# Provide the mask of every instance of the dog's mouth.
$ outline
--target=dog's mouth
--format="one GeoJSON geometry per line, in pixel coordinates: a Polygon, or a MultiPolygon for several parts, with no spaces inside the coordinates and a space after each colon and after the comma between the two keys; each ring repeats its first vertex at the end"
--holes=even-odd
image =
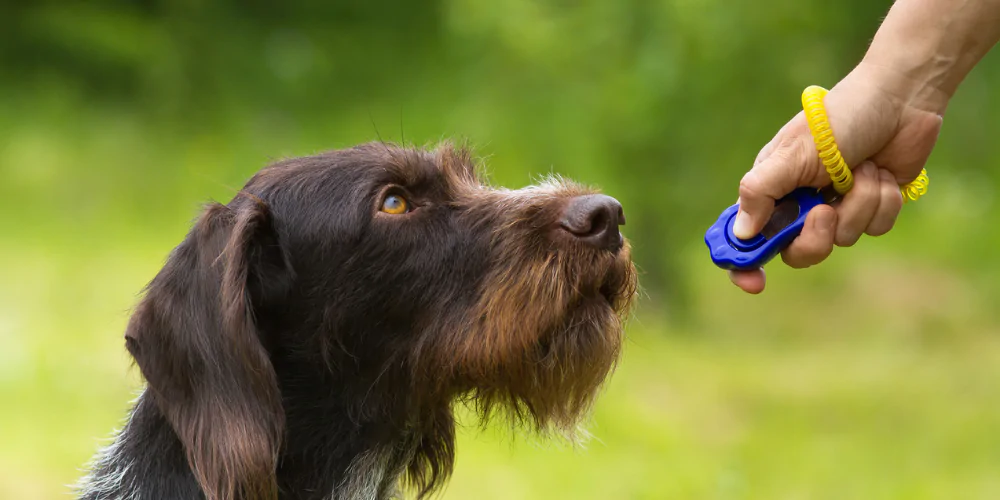
{"type": "Polygon", "coordinates": [[[598,295],[606,302],[608,306],[613,307],[618,298],[619,291],[615,288],[611,286],[609,281],[603,281],[600,285],[598,291],[598,295]]]}
{"type": "Polygon", "coordinates": [[[584,292],[581,298],[586,302],[596,302],[605,307],[609,307],[618,313],[624,313],[630,306],[633,297],[636,291],[635,272],[628,254],[628,250],[623,248],[623,252],[599,263],[593,274],[594,278],[590,282],[590,286],[580,287],[584,292]]]}

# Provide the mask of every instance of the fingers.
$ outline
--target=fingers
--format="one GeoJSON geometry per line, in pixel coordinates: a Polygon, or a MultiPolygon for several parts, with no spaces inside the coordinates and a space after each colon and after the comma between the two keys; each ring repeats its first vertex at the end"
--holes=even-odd
{"type": "MultiPolygon", "coordinates": [[[[884,234],[892,228],[902,207],[902,198],[895,176],[887,170],[879,169],[872,163],[866,162],[856,169],[854,186],[836,208],[828,205],[819,205],[810,212],[801,233],[782,253],[782,260],[792,268],[805,268],[818,264],[830,256],[835,246],[853,246],[863,234],[878,236],[884,234]]],[[[731,271],[728,276],[734,284],[747,293],[758,294],[765,289],[766,279],[763,268],[749,271],[731,271]]]]}
{"type": "Polygon", "coordinates": [[[879,169],[879,187],[880,199],[877,211],[868,225],[865,233],[871,236],[880,236],[891,230],[903,206],[903,201],[897,181],[894,175],[887,170],[879,169]]]}
{"type": "Polygon", "coordinates": [[[833,249],[836,232],[838,217],[837,211],[829,205],[818,205],[809,212],[801,234],[781,253],[784,262],[792,268],[805,268],[820,263],[830,255],[833,249]]]}
{"type": "Polygon", "coordinates": [[[829,181],[816,153],[814,144],[803,114],[800,113],[779,132],[775,139],[762,150],[755,165],[741,180],[739,189],[740,209],[733,227],[734,234],[739,238],[748,239],[759,233],[772,214],[775,201],[800,186],[820,186],[829,181]]]}
{"type": "Polygon", "coordinates": [[[782,253],[782,260],[792,268],[804,268],[820,263],[832,253],[834,246],[847,247],[855,245],[863,233],[875,236],[887,233],[893,226],[902,206],[902,197],[892,173],[879,169],[873,163],[867,162],[856,170],[854,187],[836,208],[826,205],[817,206],[808,215],[802,232],[782,253]]]}
{"type": "Polygon", "coordinates": [[[872,162],[865,162],[855,173],[855,183],[853,188],[844,198],[837,208],[838,220],[836,235],[834,242],[836,246],[845,247],[854,246],[863,234],[878,236],[886,233],[892,228],[902,207],[902,197],[895,176],[887,170],[876,168],[872,162]]]}
{"type": "Polygon", "coordinates": [[[854,170],[854,186],[844,197],[837,208],[838,221],[834,243],[841,247],[849,247],[854,245],[869,226],[879,208],[881,196],[878,170],[872,162],[865,162],[858,168],[854,170]]]}
{"type": "Polygon", "coordinates": [[[763,268],[749,271],[729,271],[729,277],[733,283],[747,293],[758,294],[764,290],[766,280],[763,268]]]}

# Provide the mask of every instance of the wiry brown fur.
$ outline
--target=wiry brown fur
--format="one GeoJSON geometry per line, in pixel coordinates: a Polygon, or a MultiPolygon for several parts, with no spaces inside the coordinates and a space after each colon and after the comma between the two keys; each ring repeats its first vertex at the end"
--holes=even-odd
{"type": "Polygon", "coordinates": [[[429,358],[427,365],[431,371],[445,366],[459,378],[459,383],[474,388],[469,396],[485,419],[498,407],[506,409],[518,420],[529,418],[539,431],[551,425],[572,435],[580,418],[586,413],[600,385],[618,358],[622,339],[622,324],[637,286],[627,244],[618,254],[552,250],[546,234],[547,225],[554,227],[567,198],[589,194],[591,190],[555,177],[538,186],[518,191],[485,190],[466,172],[471,161],[467,151],[446,149],[439,153],[444,172],[452,172],[452,185],[457,186],[455,204],[471,224],[489,224],[493,262],[481,287],[476,305],[468,311],[447,349],[438,348],[434,354],[445,354],[442,359],[429,358]],[[572,316],[581,300],[611,300],[613,307],[588,310],[579,317],[572,316]]]}
{"type": "Polygon", "coordinates": [[[439,488],[450,475],[455,457],[453,403],[469,402],[486,421],[499,412],[539,432],[554,430],[572,437],[620,355],[624,323],[637,287],[627,242],[599,247],[566,230],[563,216],[572,202],[594,191],[558,177],[516,192],[483,186],[469,151],[445,145],[430,151],[373,144],[278,163],[260,171],[228,205],[211,205],[151,284],[126,333],[127,345],[150,385],[146,396],[138,402],[113,454],[101,460],[82,496],[89,499],[124,498],[157,492],[158,498],[204,498],[214,500],[387,498],[400,478],[423,497],[439,488]],[[401,216],[377,210],[387,191],[405,196],[417,209],[401,216]]]}

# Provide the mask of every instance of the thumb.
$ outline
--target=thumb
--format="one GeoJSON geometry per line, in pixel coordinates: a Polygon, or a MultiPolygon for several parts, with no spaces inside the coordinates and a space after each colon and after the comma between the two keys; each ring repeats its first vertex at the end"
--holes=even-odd
{"type": "Polygon", "coordinates": [[[776,201],[800,186],[820,187],[830,182],[820,161],[811,135],[803,117],[800,126],[788,126],[789,134],[779,140],[769,155],[755,165],[741,180],[739,190],[739,198],[740,208],[734,223],[733,232],[738,238],[745,239],[751,238],[760,232],[772,215],[776,201]]]}

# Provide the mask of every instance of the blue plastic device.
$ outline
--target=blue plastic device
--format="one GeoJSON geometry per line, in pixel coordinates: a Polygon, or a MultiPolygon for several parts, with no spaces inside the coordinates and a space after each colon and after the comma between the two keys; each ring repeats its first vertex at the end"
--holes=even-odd
{"type": "Polygon", "coordinates": [[[733,234],[733,225],[740,205],[735,204],[724,211],[706,233],[705,241],[709,248],[712,260],[719,268],[731,270],[748,270],[760,268],[776,256],[800,234],[809,211],[816,206],[826,202],[824,196],[819,190],[812,188],[799,188],[776,202],[775,212],[760,234],[749,240],[741,240],[733,234]]]}

